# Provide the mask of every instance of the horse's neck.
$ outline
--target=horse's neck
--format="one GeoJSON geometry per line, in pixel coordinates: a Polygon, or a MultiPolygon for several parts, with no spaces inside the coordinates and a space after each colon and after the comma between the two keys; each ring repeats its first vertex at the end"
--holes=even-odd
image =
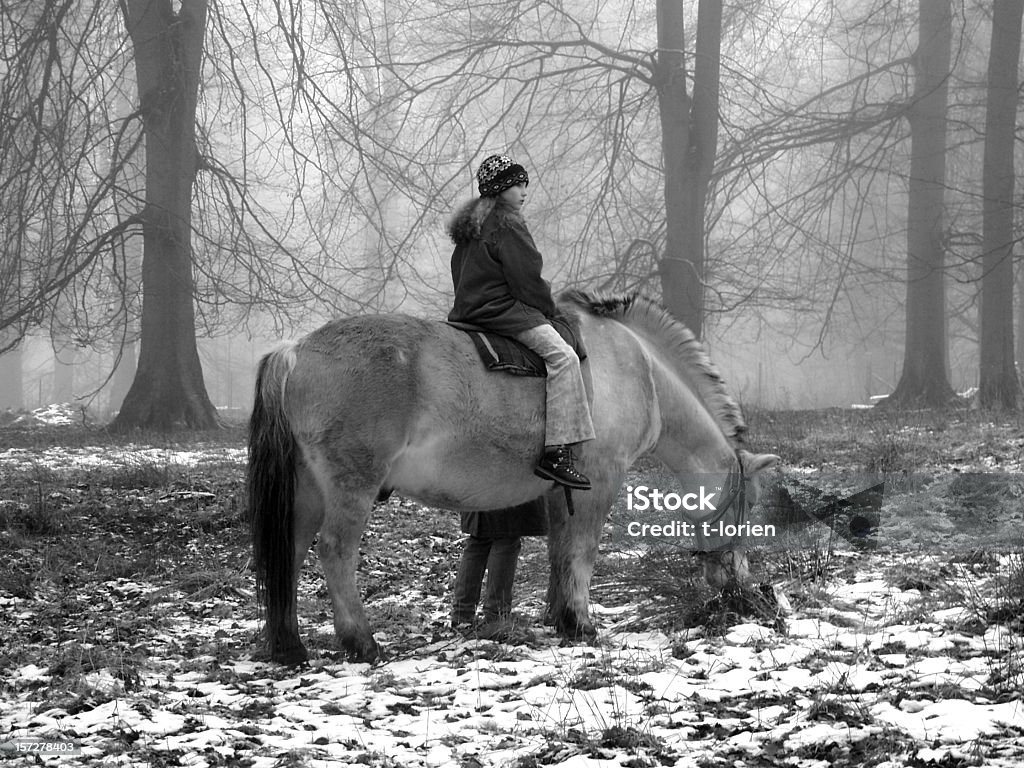
{"type": "Polygon", "coordinates": [[[656,456],[676,473],[718,473],[730,471],[735,461],[735,449],[712,414],[704,404],[671,367],[661,360],[655,360],[654,375],[660,414],[661,430],[655,452],[656,456]]]}
{"type": "Polygon", "coordinates": [[[663,463],[676,473],[701,474],[729,473],[736,461],[735,449],[726,440],[701,440],[696,437],[689,441],[685,436],[685,431],[671,429],[666,431],[666,422],[663,417],[663,430],[654,452],[663,463]]]}

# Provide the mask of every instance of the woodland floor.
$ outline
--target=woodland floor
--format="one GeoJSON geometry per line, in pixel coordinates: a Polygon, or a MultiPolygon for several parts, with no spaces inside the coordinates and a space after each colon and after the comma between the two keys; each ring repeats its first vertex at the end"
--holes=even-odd
{"type": "MultiPolygon", "coordinates": [[[[543,540],[526,539],[516,591],[523,629],[517,642],[504,644],[458,635],[446,627],[451,582],[462,546],[457,516],[394,498],[378,506],[363,544],[361,589],[386,660],[373,666],[346,663],[335,654],[326,590],[314,553],[305,563],[299,620],[313,661],[300,671],[258,661],[258,625],[244,516],[244,430],[239,426],[213,435],[137,436],[131,444],[92,428],[32,422],[0,427],[0,747],[10,764],[139,765],[593,766],[1016,766],[1024,763],[1024,458],[1024,420],[962,411],[937,414],[833,411],[748,414],[752,448],[782,455],[783,467],[774,472],[760,519],[778,522],[790,540],[752,552],[754,578],[770,585],[792,610],[756,620],[732,612],[702,583],[695,559],[679,551],[627,549],[609,538],[594,575],[592,597],[601,636],[596,646],[564,644],[540,621],[548,568],[543,540]],[[841,525],[809,524],[804,509],[821,508],[881,480],[887,485],[870,536],[847,542],[841,525]],[[50,744],[51,755],[14,752],[31,741],[50,744]],[[61,743],[76,746],[78,755],[54,756],[61,743]]],[[[660,470],[643,461],[630,482],[651,482],[660,470]]]]}

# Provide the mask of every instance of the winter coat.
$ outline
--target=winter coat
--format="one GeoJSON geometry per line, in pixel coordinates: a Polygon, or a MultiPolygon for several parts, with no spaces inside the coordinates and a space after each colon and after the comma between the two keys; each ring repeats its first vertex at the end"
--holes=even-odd
{"type": "Polygon", "coordinates": [[[549,283],[541,277],[542,258],[519,212],[499,198],[495,202],[494,209],[480,222],[480,197],[465,205],[457,212],[448,229],[455,246],[451,261],[452,276],[455,290],[454,306],[448,316],[449,320],[476,324],[489,330],[511,336],[543,324],[555,316],[557,312],[549,283]]]}
{"type": "Polygon", "coordinates": [[[522,536],[545,536],[548,532],[547,506],[545,498],[542,496],[529,502],[503,510],[496,510],[463,512],[461,516],[461,527],[463,532],[478,538],[512,538],[522,536]]]}

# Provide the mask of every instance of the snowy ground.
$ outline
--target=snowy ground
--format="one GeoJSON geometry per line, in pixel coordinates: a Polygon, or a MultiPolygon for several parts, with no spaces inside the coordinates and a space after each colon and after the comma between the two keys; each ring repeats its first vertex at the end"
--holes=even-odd
{"type": "MultiPolygon", "coordinates": [[[[278,765],[285,754],[291,763],[431,766],[533,764],[600,765],[1020,765],[1024,758],[1024,710],[1018,697],[1020,636],[1001,625],[981,627],[968,611],[953,608],[922,615],[919,590],[896,590],[877,574],[867,573],[857,581],[833,585],[826,608],[791,617],[785,634],[754,624],[733,625],[722,638],[614,630],[630,610],[598,611],[606,629],[600,647],[564,646],[540,629],[529,645],[511,646],[462,638],[443,630],[439,610],[432,623],[404,639],[417,647],[372,668],[322,658],[298,673],[251,660],[247,646],[255,628],[247,595],[190,602],[174,592],[152,597],[145,585],[127,581],[110,582],[96,599],[124,611],[151,615],[157,625],[145,639],[149,662],[126,676],[107,666],[86,674],[81,683],[90,693],[71,710],[41,705],[55,672],[31,663],[6,670],[0,728],[4,740],[23,737],[73,740],[82,746],[82,757],[55,760],[107,765],[278,765]]],[[[16,631],[29,633],[36,616],[19,599],[2,600],[16,631]]]]}
{"type": "Polygon", "coordinates": [[[78,756],[7,754],[9,764],[245,766],[326,765],[411,766],[799,766],[1018,766],[1024,763],[1020,594],[1013,594],[1006,611],[1010,575],[1021,571],[1019,556],[832,552],[815,577],[771,575],[796,608],[773,628],[740,620],[719,632],[691,629],[660,630],[641,594],[621,588],[622,563],[604,563],[594,580],[595,614],[602,631],[599,646],[563,644],[540,620],[543,543],[528,541],[518,597],[524,620],[522,644],[503,644],[459,636],[445,626],[450,575],[460,547],[456,521],[399,500],[378,511],[379,522],[368,534],[361,575],[369,612],[388,660],[373,666],[346,663],[333,654],[329,610],[315,557],[304,570],[300,621],[314,661],[298,671],[254,660],[258,626],[242,531],[228,482],[214,472],[245,461],[241,448],[46,447],[0,451],[0,479],[36,473],[41,500],[0,492],[0,510],[58,509],[48,549],[11,522],[0,526],[0,552],[12,570],[0,584],[0,746],[20,739],[74,742],[78,756]],[[102,472],[119,483],[134,477],[169,479],[167,486],[126,489],[87,482],[102,472]],[[42,471],[75,475],[52,500],[42,471]],[[131,521],[113,518],[121,504],[132,510],[131,521]],[[412,514],[421,522],[394,532],[412,514]],[[98,560],[120,562],[115,572],[98,560]]]}

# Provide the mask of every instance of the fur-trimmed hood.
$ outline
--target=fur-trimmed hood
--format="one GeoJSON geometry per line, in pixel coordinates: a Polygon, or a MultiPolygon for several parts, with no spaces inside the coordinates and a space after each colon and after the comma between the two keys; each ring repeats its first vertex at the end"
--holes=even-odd
{"type": "Polygon", "coordinates": [[[495,230],[499,230],[511,223],[524,223],[519,210],[499,198],[491,197],[477,197],[468,201],[458,208],[448,223],[447,232],[456,245],[467,243],[480,237],[485,222],[490,216],[494,217],[493,226],[495,230]]]}

